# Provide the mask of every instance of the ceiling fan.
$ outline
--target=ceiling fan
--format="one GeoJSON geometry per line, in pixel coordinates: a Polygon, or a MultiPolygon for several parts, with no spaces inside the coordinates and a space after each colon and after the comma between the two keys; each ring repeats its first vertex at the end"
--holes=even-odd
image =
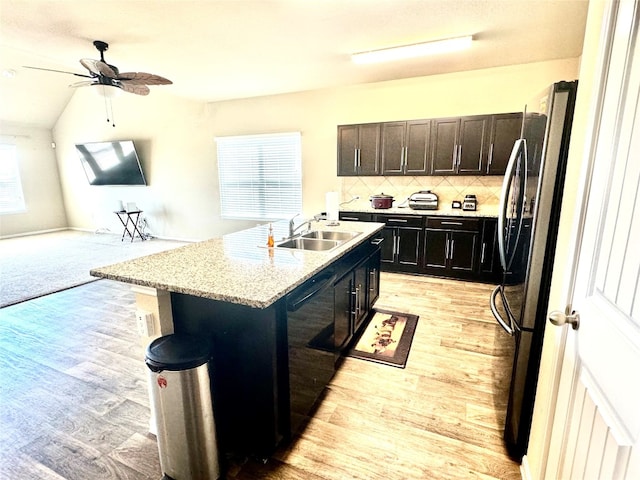
{"type": "Polygon", "coordinates": [[[69,74],[90,79],[71,84],[70,87],[92,86],[99,85],[118,88],[130,93],[141,95],[148,95],[150,91],[147,85],[163,85],[172,84],[172,81],[160,76],[153,74],[141,72],[130,72],[120,73],[117,67],[106,63],[104,59],[104,53],[109,47],[107,43],[96,39],[93,44],[100,53],[100,60],[86,59],[81,59],[80,63],[88,70],[89,74],[83,74],[58,70],[36,67],[24,66],[28,68],[69,74]]]}

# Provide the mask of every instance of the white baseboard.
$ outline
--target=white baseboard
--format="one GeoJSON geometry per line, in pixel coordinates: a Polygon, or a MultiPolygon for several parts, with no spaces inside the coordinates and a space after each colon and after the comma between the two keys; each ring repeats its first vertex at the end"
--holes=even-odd
{"type": "MultiPolygon", "coordinates": [[[[122,235],[122,232],[113,232],[107,228],[92,229],[76,227],[63,227],[61,228],[49,229],[45,230],[26,232],[18,234],[4,236],[0,236],[0,240],[4,239],[24,237],[42,234],[52,233],[62,231],[69,230],[97,234],[122,235]]],[[[158,236],[151,234],[151,238],[156,238],[160,240],[173,241],[191,243],[202,241],[201,239],[191,239],[171,237],[158,236]]]]}
{"type": "Polygon", "coordinates": [[[522,480],[533,480],[532,478],[527,456],[525,455],[522,460],[520,467],[521,476],[522,480]]]}
{"type": "Polygon", "coordinates": [[[24,237],[29,236],[43,234],[50,233],[67,230],[70,229],[67,227],[61,227],[63,228],[59,228],[43,230],[28,232],[17,234],[2,236],[0,236],[0,239],[4,239],[24,237]]]}

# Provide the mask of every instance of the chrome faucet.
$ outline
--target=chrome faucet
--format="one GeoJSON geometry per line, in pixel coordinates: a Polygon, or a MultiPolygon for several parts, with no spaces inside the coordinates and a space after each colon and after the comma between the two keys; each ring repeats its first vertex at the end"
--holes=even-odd
{"type": "Polygon", "coordinates": [[[303,226],[308,225],[310,228],[311,222],[313,220],[307,220],[302,223],[296,227],[294,229],[294,219],[300,214],[296,214],[289,222],[289,238],[292,238],[298,230],[300,230],[303,226]]]}
{"type": "Polygon", "coordinates": [[[289,238],[292,238],[298,230],[300,230],[303,226],[307,225],[310,230],[312,221],[316,221],[317,222],[324,218],[321,214],[317,215],[310,219],[306,220],[296,227],[294,229],[294,219],[298,217],[301,214],[297,214],[289,220],[289,238]]]}

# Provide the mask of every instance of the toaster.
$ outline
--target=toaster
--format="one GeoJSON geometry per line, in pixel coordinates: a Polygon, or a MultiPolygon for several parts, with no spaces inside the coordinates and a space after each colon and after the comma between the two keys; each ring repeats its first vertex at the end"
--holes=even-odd
{"type": "Polygon", "coordinates": [[[417,210],[438,210],[438,196],[434,193],[429,190],[425,191],[421,191],[414,193],[410,196],[408,200],[410,208],[417,210]]]}

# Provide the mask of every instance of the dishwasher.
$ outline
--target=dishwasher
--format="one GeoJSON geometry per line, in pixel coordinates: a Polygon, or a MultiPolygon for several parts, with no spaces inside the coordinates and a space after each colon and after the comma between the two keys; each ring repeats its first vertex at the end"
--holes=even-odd
{"type": "Polygon", "coordinates": [[[287,317],[290,423],[289,434],[294,435],[305,422],[309,414],[328,383],[334,375],[336,362],[336,350],[334,344],[334,301],[333,284],[336,278],[333,271],[326,271],[316,275],[287,295],[287,317]]]}

